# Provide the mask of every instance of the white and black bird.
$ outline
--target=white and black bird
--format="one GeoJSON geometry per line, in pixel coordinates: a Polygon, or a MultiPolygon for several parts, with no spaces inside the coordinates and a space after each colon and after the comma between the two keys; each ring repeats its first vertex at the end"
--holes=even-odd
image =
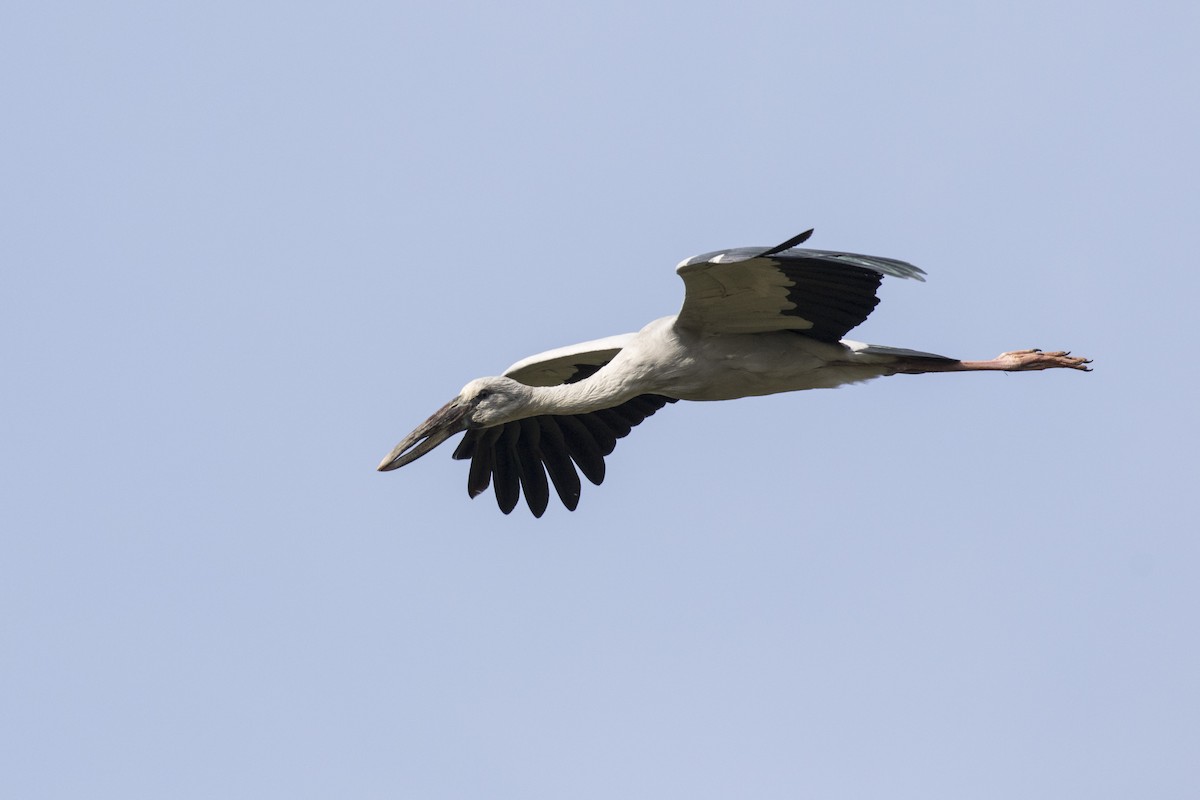
{"type": "Polygon", "coordinates": [[[452,457],[471,460],[467,492],[474,498],[493,484],[499,508],[507,514],[517,505],[522,491],[533,514],[540,517],[548,506],[550,483],[567,509],[575,510],[582,490],[576,467],[597,486],[605,479],[605,458],[632,428],[676,400],[710,401],[837,386],[895,374],[973,371],[1024,371],[1065,368],[1087,371],[1089,360],[1060,352],[1020,349],[987,361],[964,361],[920,351],[855,342],[841,338],[866,319],[879,301],[875,294],[884,276],[922,280],[923,270],[900,260],[856,254],[796,248],[812,234],[811,229],[775,247],[746,247],[708,253],[682,261],[676,268],[686,287],[680,314],[655,320],[640,331],[555,349],[518,361],[501,376],[476,379],[398,444],[377,467],[384,472],[409,464],[457,433],[466,432],[452,457]]]}

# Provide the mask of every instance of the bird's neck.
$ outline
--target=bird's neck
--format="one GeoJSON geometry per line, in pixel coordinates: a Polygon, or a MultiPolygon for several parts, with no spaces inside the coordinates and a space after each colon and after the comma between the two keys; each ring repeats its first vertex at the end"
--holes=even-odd
{"type": "Polygon", "coordinates": [[[644,392],[635,382],[602,370],[579,382],[546,387],[530,387],[532,415],[550,414],[563,415],[587,413],[616,406],[644,392]]]}

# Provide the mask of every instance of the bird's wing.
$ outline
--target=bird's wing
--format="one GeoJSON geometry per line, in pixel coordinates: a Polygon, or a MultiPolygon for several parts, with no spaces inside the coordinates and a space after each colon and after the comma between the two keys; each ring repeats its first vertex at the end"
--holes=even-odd
{"type": "MultiPolygon", "coordinates": [[[[614,407],[583,414],[538,416],[483,429],[468,430],[452,456],[458,460],[471,459],[467,490],[472,499],[493,485],[499,507],[506,515],[514,509],[523,493],[532,513],[539,518],[548,507],[550,482],[564,505],[570,510],[576,509],[582,489],[576,467],[595,485],[601,484],[605,475],[604,457],[612,452],[618,439],[627,435],[632,428],[675,399],[656,395],[641,395],[614,407]]],[[[548,351],[519,361],[506,371],[504,375],[531,386],[546,386],[581,381],[608,363],[635,334],[625,334],[548,351]]]]}
{"type": "Polygon", "coordinates": [[[835,342],[866,319],[878,302],[876,291],[884,275],[922,280],[923,270],[905,262],[876,256],[796,248],[812,234],[811,229],[773,248],[739,248],[708,253],[687,259],[678,265],[677,272],[685,282],[685,300],[675,325],[702,332],[734,334],[794,330],[823,341],[835,342]]]}
{"type": "Polygon", "coordinates": [[[609,362],[636,334],[628,333],[554,349],[525,358],[510,366],[503,375],[530,386],[553,386],[577,381],[609,362]]]}

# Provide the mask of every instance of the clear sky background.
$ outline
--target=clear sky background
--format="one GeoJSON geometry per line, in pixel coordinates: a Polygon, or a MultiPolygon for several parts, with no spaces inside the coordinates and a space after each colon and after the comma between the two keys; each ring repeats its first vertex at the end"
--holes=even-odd
{"type": "Polygon", "coordinates": [[[0,13],[0,208],[3,532],[0,536],[0,795],[16,798],[1195,798],[1200,792],[1196,344],[1200,19],[1196,3],[1121,3],[42,3],[7,2],[0,13]],[[1095,358],[1095,371],[902,377],[831,391],[666,408],[617,446],[604,487],[586,485],[578,512],[500,515],[491,494],[471,502],[449,445],[398,473],[376,474],[378,459],[465,383],[540,350],[630,330],[679,308],[678,260],[721,247],[774,244],[812,226],[812,246],[905,258],[929,271],[929,283],[886,281],[881,306],[853,338],[980,359],[1015,348],[1069,349],[1095,358]]]}

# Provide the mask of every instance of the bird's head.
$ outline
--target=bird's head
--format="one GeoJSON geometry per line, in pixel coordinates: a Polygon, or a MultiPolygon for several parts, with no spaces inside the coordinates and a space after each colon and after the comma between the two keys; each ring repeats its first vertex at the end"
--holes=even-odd
{"type": "Polygon", "coordinates": [[[431,451],[454,434],[470,429],[491,427],[528,416],[525,411],[528,405],[530,393],[529,387],[507,377],[487,377],[473,380],[464,387],[460,394],[437,411],[405,438],[382,460],[377,469],[381,471],[393,470],[410,463],[431,451]]]}

